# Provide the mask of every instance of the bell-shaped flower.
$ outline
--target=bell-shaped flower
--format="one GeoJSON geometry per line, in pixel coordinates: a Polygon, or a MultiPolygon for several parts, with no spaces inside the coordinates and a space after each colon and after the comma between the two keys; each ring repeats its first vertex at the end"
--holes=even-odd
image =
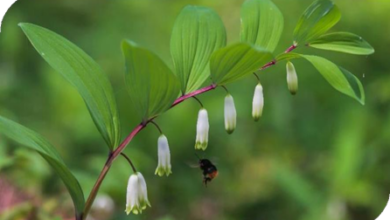
{"type": "Polygon", "coordinates": [[[132,174],[129,179],[127,189],[126,208],[125,212],[129,215],[132,211],[135,214],[142,213],[142,210],[146,209],[147,206],[151,206],[148,200],[147,192],[147,188],[145,180],[141,173],[137,172],[137,174],[132,174]]]}
{"type": "Polygon", "coordinates": [[[260,83],[256,86],[255,90],[252,105],[252,116],[255,121],[258,121],[259,119],[262,115],[264,103],[263,90],[263,88],[261,84],[260,83]]]}
{"type": "Polygon", "coordinates": [[[208,114],[206,109],[202,108],[199,112],[198,114],[197,127],[196,141],[195,145],[195,149],[200,150],[206,150],[208,143],[209,123],[208,118],[208,114]]]}
{"type": "Polygon", "coordinates": [[[172,173],[171,171],[170,152],[168,141],[165,135],[161,135],[158,139],[158,165],[156,169],[155,174],[157,174],[160,176],[166,175],[167,176],[172,173]]]}
{"type": "Polygon", "coordinates": [[[294,65],[289,61],[288,60],[286,68],[287,70],[287,82],[288,88],[291,94],[295,95],[297,93],[298,89],[298,79],[296,71],[294,65]]]}
{"type": "Polygon", "coordinates": [[[225,96],[224,109],[225,127],[226,131],[230,134],[235,130],[236,126],[236,110],[233,97],[229,94],[225,96]]]}

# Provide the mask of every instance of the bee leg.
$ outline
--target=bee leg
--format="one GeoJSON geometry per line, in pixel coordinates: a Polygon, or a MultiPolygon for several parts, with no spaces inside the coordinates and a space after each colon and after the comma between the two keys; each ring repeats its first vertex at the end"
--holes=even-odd
{"type": "Polygon", "coordinates": [[[211,181],[211,178],[207,177],[204,177],[203,182],[206,187],[207,187],[207,183],[211,181]]]}

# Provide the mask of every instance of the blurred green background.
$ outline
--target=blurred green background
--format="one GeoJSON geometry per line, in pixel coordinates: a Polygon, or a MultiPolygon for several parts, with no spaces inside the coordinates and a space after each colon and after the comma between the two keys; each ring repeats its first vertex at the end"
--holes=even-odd
{"type": "MultiPolygon", "coordinates": [[[[238,116],[237,130],[231,135],[226,135],[223,124],[223,102],[225,93],[221,88],[199,96],[210,113],[210,137],[208,150],[202,156],[216,162],[220,175],[206,188],[202,184],[202,172],[187,165],[197,163],[194,153],[195,128],[198,106],[194,100],[189,100],[156,119],[169,139],[172,156],[173,175],[163,178],[153,175],[157,164],[157,139],[159,134],[153,126],[146,127],[125,150],[146,179],[152,208],[147,209],[142,215],[124,215],[127,180],[132,171],[124,158],[116,160],[102,187],[90,220],[115,219],[154,219],[161,220],[202,219],[229,220],[242,219],[277,220],[282,219],[301,220],[374,220],[385,207],[390,191],[390,85],[388,50],[390,46],[389,1],[365,1],[345,0],[336,2],[344,16],[333,30],[353,32],[364,37],[377,50],[373,56],[355,56],[300,47],[297,52],[322,55],[354,73],[364,84],[366,95],[366,106],[334,90],[310,64],[303,60],[294,61],[298,73],[300,90],[296,96],[291,96],[287,89],[284,62],[262,72],[260,76],[265,90],[265,106],[263,118],[255,124],[251,117],[251,102],[256,81],[252,76],[228,86],[235,99],[238,116]]],[[[109,76],[114,88],[120,110],[123,137],[127,135],[138,122],[124,85],[124,62],[120,48],[121,39],[128,38],[154,51],[172,68],[172,62],[169,51],[170,34],[175,19],[183,6],[190,4],[207,6],[216,10],[223,20],[227,30],[229,43],[239,41],[240,19],[240,7],[243,1],[210,0],[58,0],[19,0],[5,16],[0,37],[0,115],[10,118],[44,135],[59,151],[80,181],[87,197],[107,156],[107,148],[94,125],[81,98],[69,84],[49,67],[30,44],[17,24],[21,22],[31,22],[52,30],[64,36],[82,48],[98,62],[109,76]]],[[[0,215],[5,219],[72,219],[73,211],[71,200],[60,180],[40,156],[0,137],[0,215]]],[[[285,16],[284,32],[276,53],[281,52],[291,45],[293,29],[301,14],[311,4],[311,0],[290,1],[274,0],[285,16]]]]}

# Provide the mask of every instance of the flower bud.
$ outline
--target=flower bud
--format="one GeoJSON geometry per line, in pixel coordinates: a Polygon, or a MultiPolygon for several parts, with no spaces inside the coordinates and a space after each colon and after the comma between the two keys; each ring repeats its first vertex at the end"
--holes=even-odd
{"type": "Polygon", "coordinates": [[[197,129],[196,140],[195,149],[200,150],[206,150],[208,143],[209,123],[208,118],[208,114],[206,109],[202,108],[199,112],[198,114],[197,129]]]}
{"type": "Polygon", "coordinates": [[[229,94],[225,97],[224,109],[225,125],[226,132],[227,131],[230,135],[235,130],[236,126],[236,110],[233,97],[229,94]]]}
{"type": "Polygon", "coordinates": [[[295,68],[293,64],[289,61],[287,63],[287,82],[288,88],[291,94],[295,95],[297,93],[298,89],[298,80],[295,68]]]}
{"type": "Polygon", "coordinates": [[[255,90],[252,105],[252,116],[255,121],[258,121],[259,119],[262,115],[264,103],[263,90],[263,88],[261,84],[260,83],[256,86],[255,90]]]}
{"type": "Polygon", "coordinates": [[[157,174],[160,176],[166,175],[167,176],[172,173],[171,171],[170,152],[168,141],[165,135],[161,135],[158,139],[158,165],[156,169],[155,174],[157,174]]]}
{"type": "Polygon", "coordinates": [[[129,179],[127,189],[126,208],[125,212],[129,215],[132,211],[135,214],[142,213],[142,210],[146,209],[147,206],[151,206],[148,200],[147,193],[147,188],[145,180],[141,173],[137,172],[137,174],[132,174],[129,179]]]}

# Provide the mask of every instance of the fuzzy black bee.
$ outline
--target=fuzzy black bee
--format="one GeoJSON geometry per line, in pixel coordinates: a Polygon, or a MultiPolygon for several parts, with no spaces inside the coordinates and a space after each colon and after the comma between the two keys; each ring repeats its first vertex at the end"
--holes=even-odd
{"type": "Polygon", "coordinates": [[[218,171],[216,167],[210,160],[206,159],[199,159],[199,164],[200,168],[203,172],[203,182],[207,188],[207,183],[209,182],[216,177],[217,177],[218,173],[218,171]]]}

